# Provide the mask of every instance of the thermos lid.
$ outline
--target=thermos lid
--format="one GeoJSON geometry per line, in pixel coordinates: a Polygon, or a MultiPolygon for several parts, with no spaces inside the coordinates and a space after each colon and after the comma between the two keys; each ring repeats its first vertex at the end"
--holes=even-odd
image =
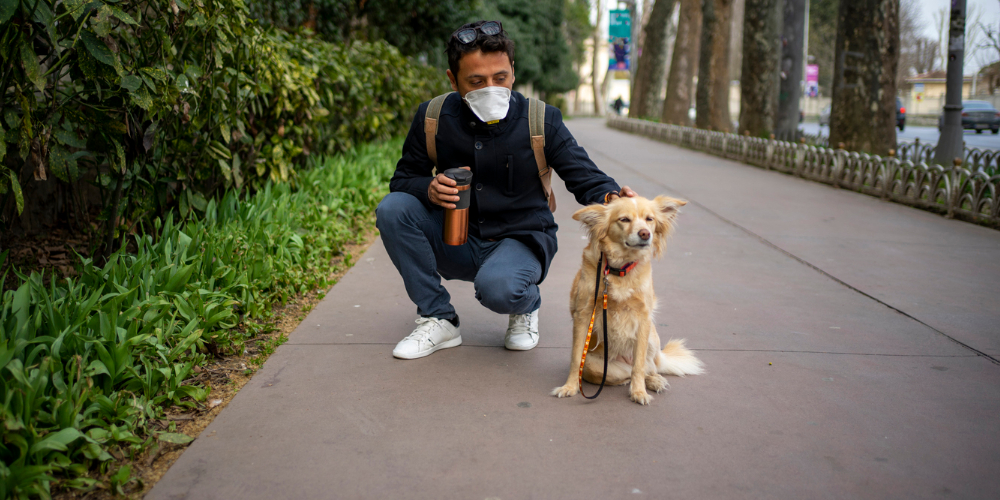
{"type": "Polygon", "coordinates": [[[473,173],[468,170],[460,168],[452,168],[442,172],[448,177],[456,181],[458,186],[463,186],[471,184],[473,173]]]}

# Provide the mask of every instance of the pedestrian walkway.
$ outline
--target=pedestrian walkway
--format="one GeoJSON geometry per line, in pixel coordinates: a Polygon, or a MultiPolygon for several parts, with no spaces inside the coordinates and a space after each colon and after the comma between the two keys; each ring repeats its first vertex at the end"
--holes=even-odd
{"type": "Polygon", "coordinates": [[[462,321],[463,345],[413,362],[392,359],[391,348],[414,327],[415,309],[379,240],[370,248],[152,490],[151,499],[396,498],[563,499],[618,498],[990,498],[1000,491],[1000,306],[1000,232],[843,190],[679,148],[606,128],[600,120],[568,120],[569,128],[603,170],[643,195],[669,194],[689,200],[665,257],[653,267],[660,307],[657,318],[661,338],[684,337],[705,363],[707,375],[669,379],[672,387],[644,408],[629,401],[626,387],[608,387],[596,401],[548,396],[567,376],[571,335],[568,294],[585,243],[583,230],[569,218],[578,206],[557,180],[560,251],[542,288],[539,348],[522,353],[502,348],[507,320],[476,303],[470,283],[447,282],[462,321]]]}

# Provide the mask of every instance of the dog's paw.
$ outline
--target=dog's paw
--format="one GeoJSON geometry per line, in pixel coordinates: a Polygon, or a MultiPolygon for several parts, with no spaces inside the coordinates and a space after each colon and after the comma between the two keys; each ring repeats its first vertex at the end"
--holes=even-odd
{"type": "Polygon", "coordinates": [[[640,391],[635,391],[630,393],[630,399],[635,402],[641,405],[647,405],[651,403],[653,397],[644,390],[640,391]]]}
{"type": "Polygon", "coordinates": [[[660,393],[665,390],[669,389],[669,384],[667,380],[662,376],[658,374],[648,375],[645,381],[647,388],[656,392],[656,393],[660,393]]]}
{"type": "Polygon", "coordinates": [[[552,395],[560,398],[569,397],[576,395],[579,391],[579,387],[573,386],[569,384],[556,388],[552,391],[552,395]]]}

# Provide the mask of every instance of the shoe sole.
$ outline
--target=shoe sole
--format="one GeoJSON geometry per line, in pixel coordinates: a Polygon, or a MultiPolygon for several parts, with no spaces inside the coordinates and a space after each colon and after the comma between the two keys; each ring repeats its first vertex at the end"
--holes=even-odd
{"type": "Polygon", "coordinates": [[[517,351],[525,351],[530,350],[534,348],[538,345],[537,342],[529,347],[510,346],[505,344],[505,348],[508,350],[517,351]]]}
{"type": "Polygon", "coordinates": [[[459,335],[458,337],[434,346],[434,347],[426,351],[414,354],[415,355],[403,355],[397,354],[394,350],[393,356],[399,359],[418,359],[429,355],[441,349],[455,347],[461,345],[462,341],[461,337],[459,335]]]}

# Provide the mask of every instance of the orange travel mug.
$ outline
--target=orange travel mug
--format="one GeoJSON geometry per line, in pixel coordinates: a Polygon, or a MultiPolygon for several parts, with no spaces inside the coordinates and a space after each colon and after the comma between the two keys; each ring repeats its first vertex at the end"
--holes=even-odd
{"type": "Polygon", "coordinates": [[[459,168],[445,170],[444,175],[457,182],[459,201],[455,203],[456,209],[446,209],[444,217],[443,240],[446,245],[459,246],[465,244],[467,240],[469,217],[469,208],[471,200],[471,181],[473,175],[471,171],[459,168]]]}

